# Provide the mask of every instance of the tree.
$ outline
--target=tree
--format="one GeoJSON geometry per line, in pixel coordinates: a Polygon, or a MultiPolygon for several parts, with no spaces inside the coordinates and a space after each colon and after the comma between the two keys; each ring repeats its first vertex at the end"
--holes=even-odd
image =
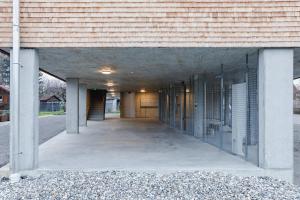
{"type": "Polygon", "coordinates": [[[4,54],[0,52],[0,85],[9,86],[10,76],[10,65],[9,56],[5,55],[4,54]]]}
{"type": "Polygon", "coordinates": [[[45,90],[45,82],[43,78],[43,73],[41,72],[39,72],[39,95],[40,97],[44,96],[45,90]]]}
{"type": "Polygon", "coordinates": [[[66,84],[62,81],[59,80],[55,78],[43,78],[44,89],[43,92],[43,96],[48,96],[55,95],[61,99],[61,100],[65,101],[66,99],[66,84]]]}

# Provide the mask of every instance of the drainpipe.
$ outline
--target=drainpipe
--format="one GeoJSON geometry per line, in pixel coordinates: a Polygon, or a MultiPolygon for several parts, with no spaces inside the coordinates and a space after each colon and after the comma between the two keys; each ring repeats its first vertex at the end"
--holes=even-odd
{"type": "Polygon", "coordinates": [[[19,60],[20,52],[20,30],[19,26],[20,10],[20,4],[19,0],[13,0],[13,33],[12,37],[13,47],[12,51],[13,53],[11,71],[10,69],[11,75],[11,94],[10,92],[11,106],[10,113],[11,119],[10,142],[10,149],[11,155],[10,159],[11,167],[10,165],[11,175],[11,180],[15,182],[19,180],[19,173],[18,175],[19,167],[19,136],[20,134],[19,129],[19,125],[20,107],[19,102],[20,84],[19,80],[20,76],[20,58],[19,60]]]}

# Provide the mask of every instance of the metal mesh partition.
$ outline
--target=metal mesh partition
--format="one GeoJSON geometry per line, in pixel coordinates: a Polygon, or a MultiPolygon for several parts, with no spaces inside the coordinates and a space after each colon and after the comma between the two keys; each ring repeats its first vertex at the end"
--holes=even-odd
{"type": "Polygon", "coordinates": [[[185,102],[186,104],[185,108],[186,106],[185,112],[186,110],[185,117],[185,129],[187,133],[191,135],[193,132],[193,126],[192,128],[193,122],[193,96],[191,84],[191,80],[189,80],[186,86],[186,93],[185,98],[186,98],[185,102]]]}
{"type": "Polygon", "coordinates": [[[183,95],[184,97],[183,89],[183,85],[176,85],[175,87],[174,85],[175,95],[175,127],[178,129],[183,129],[182,123],[183,107],[183,95]]]}
{"type": "Polygon", "coordinates": [[[257,84],[257,68],[246,69],[242,67],[238,69],[229,71],[225,71],[219,74],[207,75],[204,84],[204,114],[205,118],[203,121],[205,127],[203,140],[228,152],[241,156],[254,163],[257,163],[258,156],[258,135],[257,84]]]}
{"type": "Polygon", "coordinates": [[[253,67],[248,69],[248,74],[247,78],[248,84],[248,101],[247,108],[248,106],[247,127],[247,149],[246,159],[251,162],[257,164],[258,164],[258,137],[259,139],[258,132],[258,94],[257,87],[258,89],[257,72],[257,67],[253,67]]]}
{"type": "Polygon", "coordinates": [[[163,90],[161,96],[162,121],[169,123],[170,127],[176,128],[184,131],[188,134],[201,138],[206,142],[215,146],[223,150],[242,157],[258,165],[258,115],[257,66],[245,66],[228,69],[222,67],[219,73],[215,73],[196,75],[191,76],[190,80],[184,83],[171,85],[168,89],[163,90]]]}
{"type": "Polygon", "coordinates": [[[212,76],[208,77],[208,75],[205,81],[205,93],[204,97],[205,99],[204,103],[205,111],[205,132],[204,139],[205,141],[218,147],[221,147],[221,133],[222,135],[221,128],[222,123],[221,120],[221,82],[219,78],[212,76]]]}

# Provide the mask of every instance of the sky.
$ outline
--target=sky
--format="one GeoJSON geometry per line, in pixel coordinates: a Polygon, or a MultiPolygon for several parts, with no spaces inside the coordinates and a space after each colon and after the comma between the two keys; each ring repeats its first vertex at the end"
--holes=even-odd
{"type": "Polygon", "coordinates": [[[299,78],[297,79],[296,79],[293,81],[295,86],[298,88],[300,88],[300,78],[299,78]]]}

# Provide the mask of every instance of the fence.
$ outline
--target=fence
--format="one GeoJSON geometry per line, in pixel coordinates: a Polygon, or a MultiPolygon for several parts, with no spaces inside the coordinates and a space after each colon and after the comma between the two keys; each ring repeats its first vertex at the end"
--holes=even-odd
{"type": "Polygon", "coordinates": [[[65,103],[63,102],[40,102],[40,112],[54,112],[62,110],[66,109],[65,108],[65,103]]]}

